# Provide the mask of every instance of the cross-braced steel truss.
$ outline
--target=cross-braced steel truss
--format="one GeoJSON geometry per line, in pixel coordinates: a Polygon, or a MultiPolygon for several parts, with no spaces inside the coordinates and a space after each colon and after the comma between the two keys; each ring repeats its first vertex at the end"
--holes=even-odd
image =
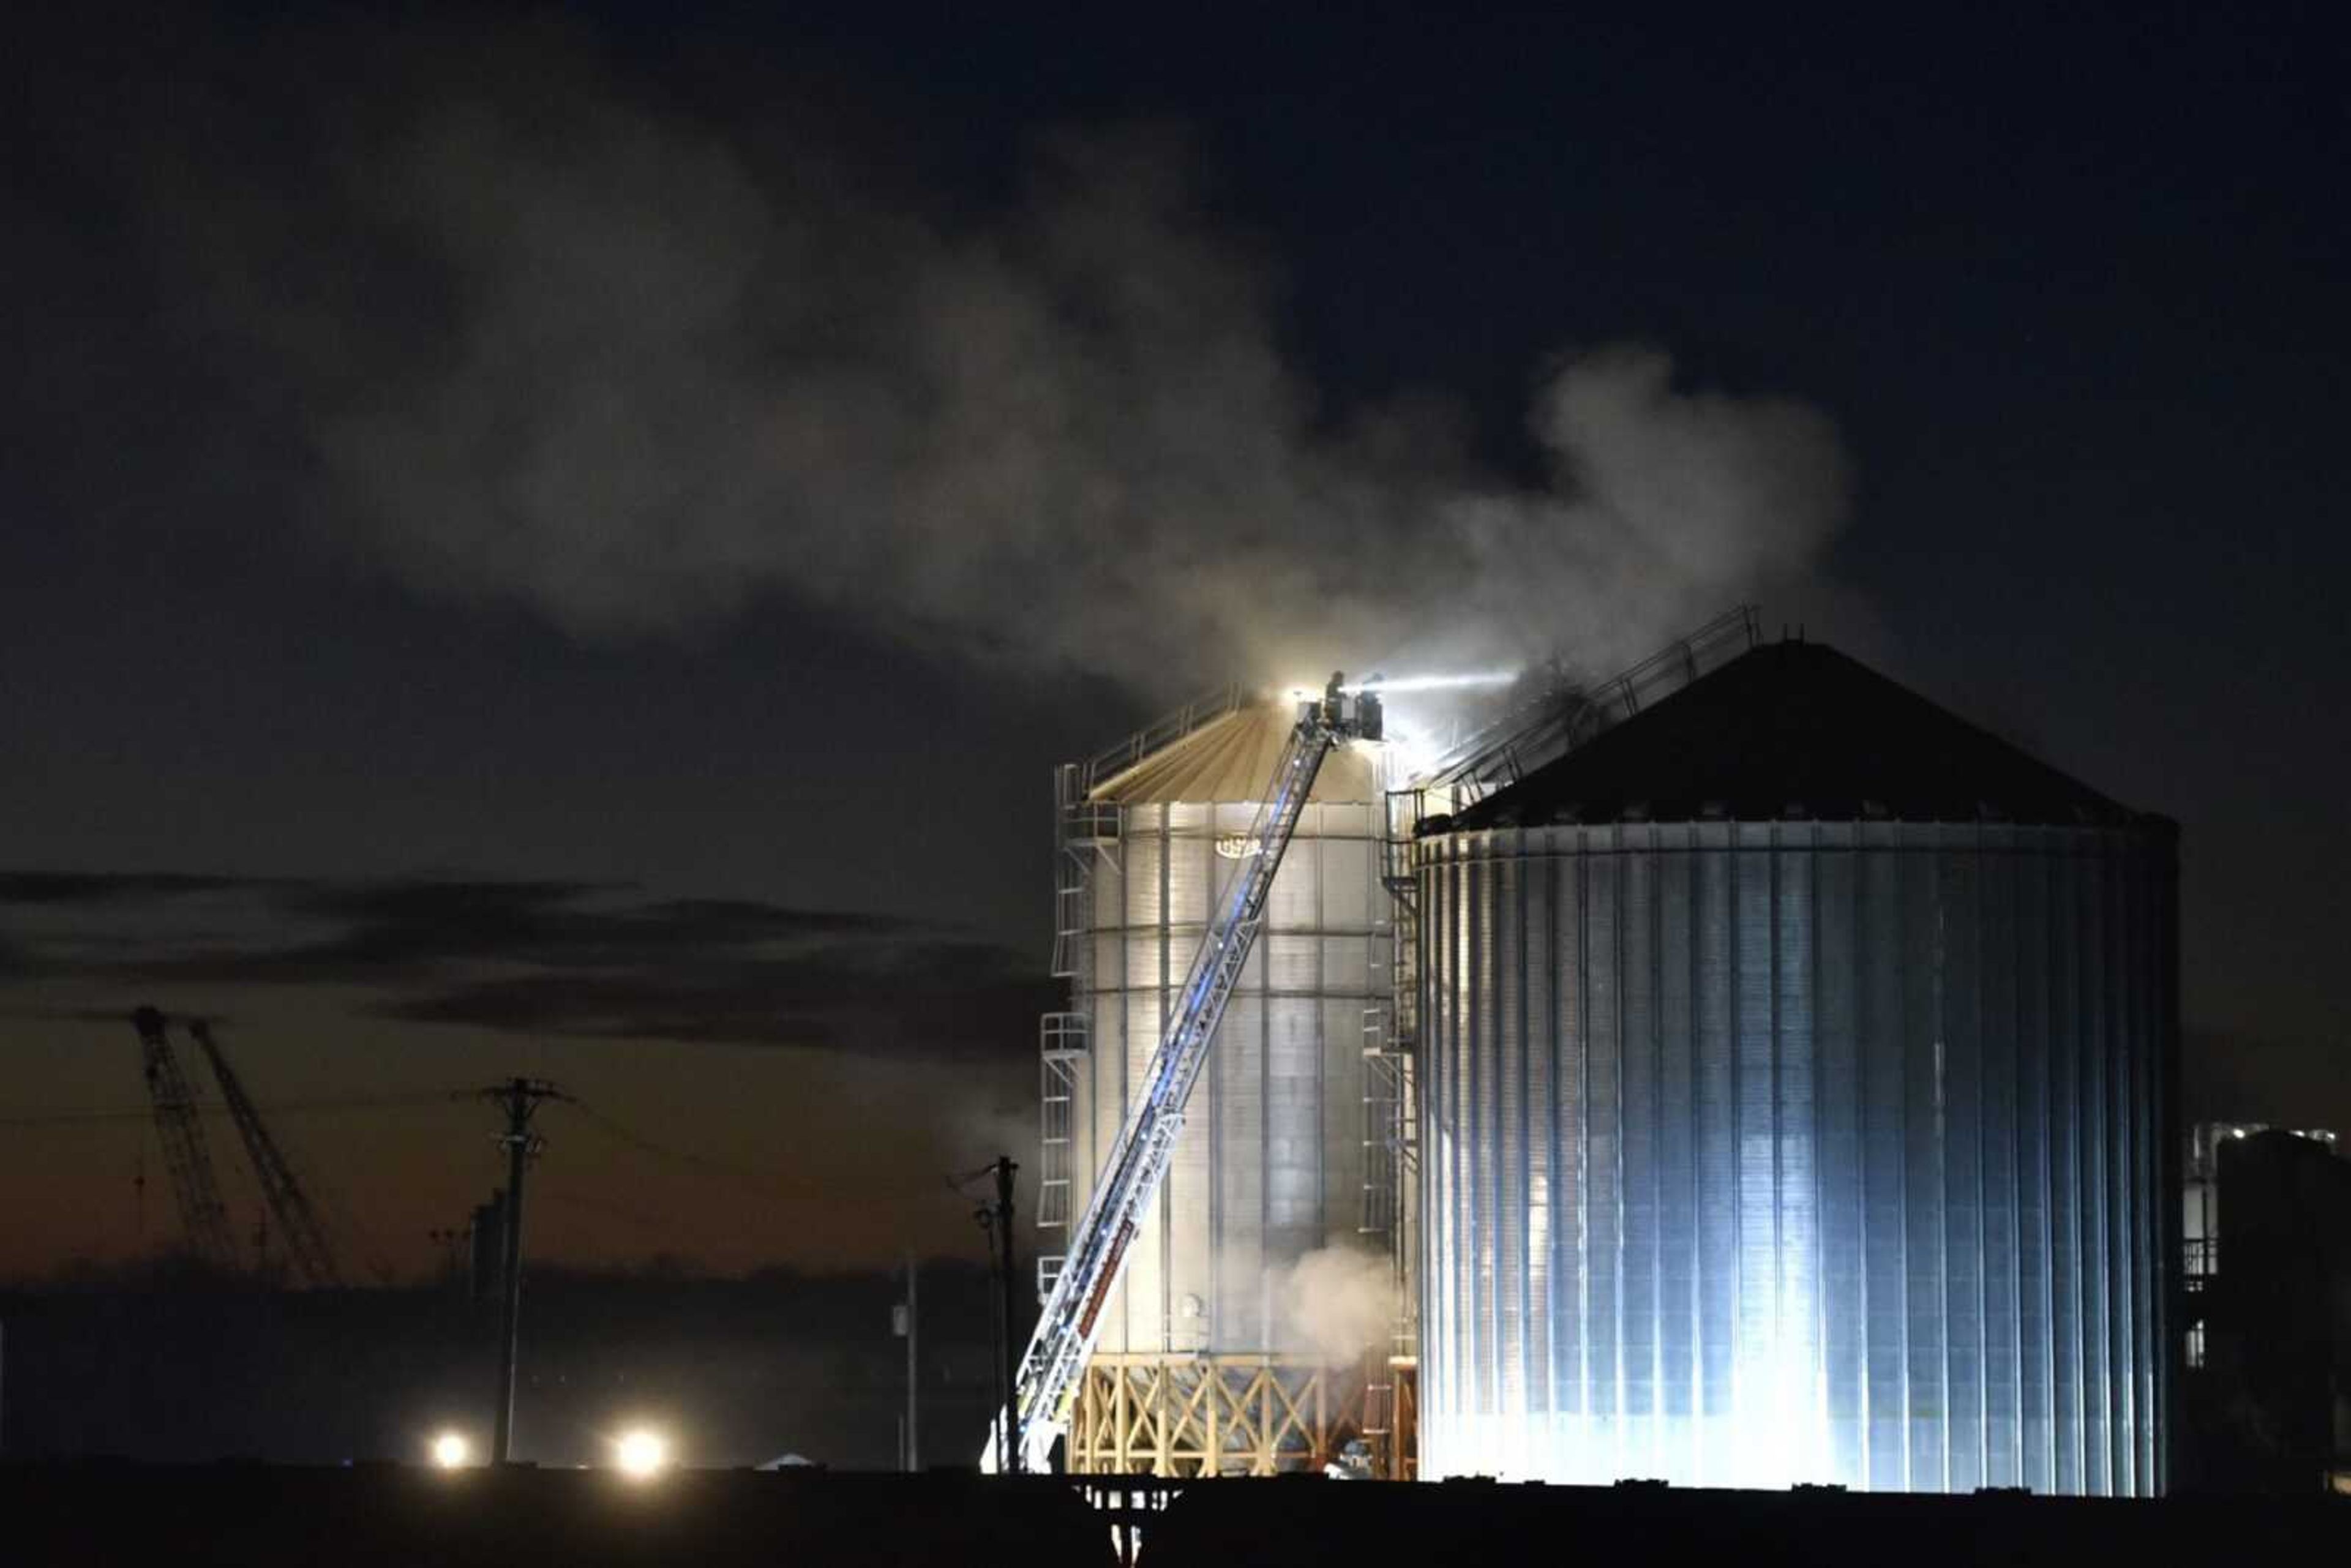
{"type": "Polygon", "coordinates": [[[1360,1364],[1331,1368],[1304,1360],[1264,1355],[1181,1357],[1095,1354],[1085,1370],[1068,1437],[1067,1467],[1071,1472],[1189,1478],[1319,1471],[1363,1435],[1364,1383],[1360,1364]]]}

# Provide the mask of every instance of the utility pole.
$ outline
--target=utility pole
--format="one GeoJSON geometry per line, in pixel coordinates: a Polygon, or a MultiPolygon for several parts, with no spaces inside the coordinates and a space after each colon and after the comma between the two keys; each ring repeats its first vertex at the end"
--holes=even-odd
{"type": "Polygon", "coordinates": [[[1012,1229],[1014,1216],[1014,1180],[1019,1166],[1007,1155],[1000,1155],[987,1166],[949,1180],[957,1189],[968,1189],[973,1184],[993,1176],[995,1186],[994,1201],[980,1201],[973,1216],[988,1241],[989,1262],[998,1288],[990,1299],[991,1327],[996,1336],[998,1354],[991,1358],[991,1380],[996,1384],[996,1416],[991,1425],[990,1448],[1002,1473],[1019,1473],[1024,1463],[1019,1443],[1019,1414],[1016,1406],[1019,1362],[1016,1334],[1018,1296],[1012,1229]]]}
{"type": "Polygon", "coordinates": [[[1014,1178],[1019,1166],[1008,1155],[1000,1155],[993,1166],[996,1181],[995,1225],[1001,1247],[1001,1362],[1003,1370],[1005,1440],[1003,1449],[1005,1473],[1019,1474],[1023,1463],[1018,1411],[1014,1406],[1019,1396],[1016,1304],[1017,1297],[1013,1223],[1014,1178]]]}
{"type": "Polygon", "coordinates": [[[913,1473],[919,1469],[918,1428],[917,1425],[919,1374],[918,1342],[917,1266],[913,1250],[905,1252],[906,1289],[904,1299],[893,1306],[893,1333],[906,1341],[906,1409],[900,1420],[899,1457],[904,1472],[913,1473]]]}
{"type": "Polygon", "coordinates": [[[507,1129],[498,1140],[508,1155],[508,1181],[504,1215],[505,1247],[500,1337],[500,1360],[491,1461],[498,1466],[509,1463],[513,1423],[522,1279],[523,1206],[525,1178],[529,1158],[538,1153],[545,1142],[529,1130],[532,1117],[542,1101],[569,1099],[546,1081],[517,1077],[483,1091],[482,1097],[498,1105],[507,1114],[507,1129]]]}
{"type": "MultiPolygon", "coordinates": [[[[1002,1454],[1012,1416],[1005,1377],[1006,1367],[1000,1353],[1007,1337],[1003,1312],[1004,1296],[1000,1287],[989,1292],[990,1376],[992,1390],[990,1448],[1002,1454]]],[[[1002,1257],[996,1232],[996,1215],[992,1207],[983,1201],[974,1215],[986,1238],[991,1286],[1000,1285],[1002,1257]]],[[[988,1176],[990,1167],[983,1167],[978,1176],[988,1176]]]]}
{"type": "Polygon", "coordinates": [[[919,1375],[918,1337],[919,1333],[919,1315],[917,1295],[917,1265],[914,1253],[910,1249],[906,1255],[907,1285],[905,1309],[906,1319],[907,1392],[905,1453],[906,1470],[910,1473],[919,1473],[918,1405],[919,1375]]]}
{"type": "Polygon", "coordinates": [[[426,1231],[428,1238],[441,1251],[443,1271],[441,1282],[444,1287],[453,1287],[459,1276],[459,1243],[465,1239],[465,1234],[451,1228],[432,1228],[426,1231]]]}

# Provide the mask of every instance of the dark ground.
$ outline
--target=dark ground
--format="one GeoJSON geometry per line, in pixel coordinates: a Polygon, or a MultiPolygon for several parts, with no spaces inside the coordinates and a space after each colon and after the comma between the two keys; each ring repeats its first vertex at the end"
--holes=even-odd
{"type": "MultiPolygon", "coordinates": [[[[0,1467],[0,1515],[8,1521],[11,1563],[36,1568],[67,1564],[442,1564],[1020,1563],[1025,1568],[1112,1563],[1111,1531],[1068,1484],[942,1473],[914,1477],[807,1472],[688,1471],[635,1486],[601,1471],[538,1470],[448,1475],[408,1468],[277,1469],[246,1465],[157,1469],[103,1465],[0,1467]]],[[[2120,1502],[1991,1495],[1955,1498],[1510,1486],[1350,1484],[1304,1479],[1195,1485],[1144,1527],[1143,1562],[1153,1567],[1608,1561],[1760,1564],[2068,1564],[2097,1563],[2318,1563],[2339,1560],[2351,1541],[2351,1500],[2325,1499],[2120,1502]]]]}
{"type": "MultiPolygon", "coordinates": [[[[496,1306],[454,1285],[441,1289],[276,1291],[183,1277],[0,1294],[5,1359],[0,1437],[10,1458],[99,1455],[166,1463],[238,1458],[307,1465],[419,1458],[434,1433],[454,1426],[486,1448],[496,1363],[496,1306]]],[[[732,1280],[534,1271],[526,1291],[514,1457],[553,1466],[603,1462],[608,1437],[629,1424],[653,1423],[673,1433],[683,1464],[762,1465],[790,1452],[841,1468],[887,1469],[894,1464],[904,1395],[904,1342],[891,1336],[890,1310],[902,1287],[887,1275],[804,1276],[780,1271],[732,1280]]],[[[966,1462],[977,1453],[991,1391],[987,1272],[975,1265],[932,1263],[923,1270],[923,1446],[925,1458],[966,1462]]]]}

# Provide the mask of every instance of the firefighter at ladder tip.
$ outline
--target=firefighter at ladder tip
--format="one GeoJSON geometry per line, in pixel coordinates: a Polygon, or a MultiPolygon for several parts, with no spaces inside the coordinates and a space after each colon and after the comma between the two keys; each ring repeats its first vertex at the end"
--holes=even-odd
{"type": "MultiPolygon", "coordinates": [[[[1376,672],[1353,690],[1354,710],[1353,724],[1345,723],[1343,706],[1349,690],[1344,671],[1333,671],[1320,705],[1322,725],[1335,734],[1375,742],[1383,738],[1384,721],[1383,704],[1377,689],[1386,677],[1376,672]]],[[[1303,711],[1301,717],[1311,716],[1303,711]]]]}

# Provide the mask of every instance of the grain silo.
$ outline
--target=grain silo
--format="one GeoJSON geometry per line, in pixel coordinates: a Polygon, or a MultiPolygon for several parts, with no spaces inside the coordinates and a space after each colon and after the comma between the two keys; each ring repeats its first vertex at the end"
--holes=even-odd
{"type": "MultiPolygon", "coordinates": [[[[1217,1036],[1165,1185],[1128,1251],[1124,1281],[1110,1298],[1071,1420],[1069,1469],[1171,1475],[1261,1473],[1321,1467],[1361,1426],[1360,1367],[1290,1311],[1301,1260],[1335,1251],[1384,1260],[1392,1176],[1366,1148],[1366,1020],[1389,997],[1390,894],[1381,880],[1382,758],[1375,745],[1349,741],[1326,760],[1271,890],[1264,925],[1217,1036]]],[[[1086,1204],[1217,898],[1243,862],[1262,851],[1249,836],[1253,816],[1296,719],[1295,704],[1229,694],[1188,708],[1098,758],[1058,771],[1061,886],[1055,970],[1071,981],[1070,1010],[1047,1016],[1041,1042],[1045,1125],[1039,1218],[1048,1276],[1086,1204]]]]}
{"type": "Polygon", "coordinates": [[[1452,818],[1427,821],[1413,852],[1419,917],[1420,1473],[1719,1485],[1841,1484],[1857,1489],[2144,1494],[2161,1489],[2170,1362],[2166,1321],[2176,1038],[2176,830],[2128,810],[1825,647],[1761,646],[1452,818]]]}

